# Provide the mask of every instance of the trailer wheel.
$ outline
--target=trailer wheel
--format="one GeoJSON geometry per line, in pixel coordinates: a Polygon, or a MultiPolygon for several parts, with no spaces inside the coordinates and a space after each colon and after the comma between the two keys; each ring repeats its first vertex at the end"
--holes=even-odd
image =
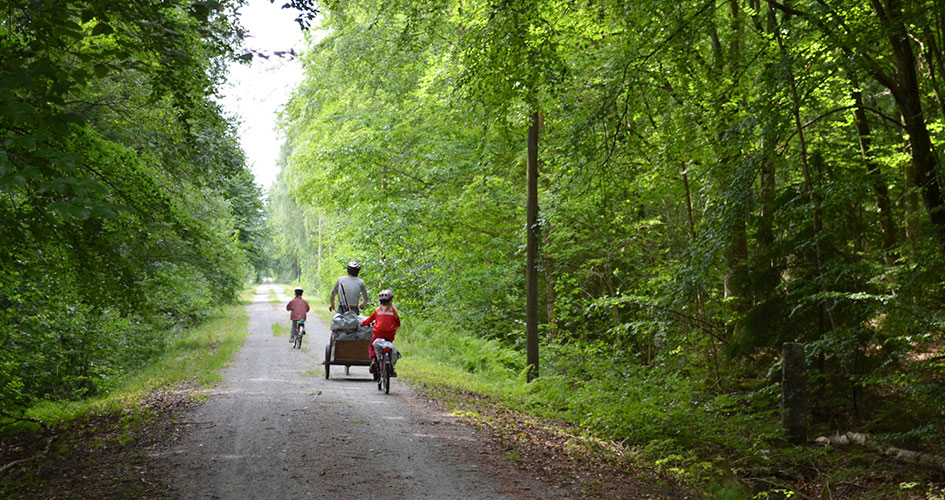
{"type": "Polygon", "coordinates": [[[325,374],[325,378],[328,379],[330,375],[330,367],[331,345],[326,346],[324,362],[325,374]]]}

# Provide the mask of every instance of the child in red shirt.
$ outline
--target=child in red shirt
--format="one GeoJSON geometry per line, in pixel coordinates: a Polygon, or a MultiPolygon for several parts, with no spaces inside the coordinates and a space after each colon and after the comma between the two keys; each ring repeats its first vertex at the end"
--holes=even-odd
{"type": "Polygon", "coordinates": [[[373,322],[373,335],[369,349],[369,356],[371,360],[370,372],[375,374],[376,368],[376,356],[373,345],[374,340],[381,338],[393,342],[397,329],[400,325],[400,320],[397,311],[391,304],[393,293],[390,289],[385,289],[380,292],[378,296],[380,305],[369,317],[362,321],[361,325],[367,325],[373,322]]]}

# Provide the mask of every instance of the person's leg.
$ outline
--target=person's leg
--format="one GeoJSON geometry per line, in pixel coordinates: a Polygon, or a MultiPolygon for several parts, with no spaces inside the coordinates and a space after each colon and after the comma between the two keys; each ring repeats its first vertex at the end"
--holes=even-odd
{"type": "Polygon", "coordinates": [[[368,349],[370,362],[369,371],[371,373],[375,373],[376,369],[376,356],[373,344],[374,340],[378,337],[372,337],[371,341],[369,344],[368,349]]]}
{"type": "Polygon", "coordinates": [[[298,332],[298,326],[299,320],[292,320],[292,325],[290,339],[290,343],[294,343],[295,341],[296,336],[298,332]]]}

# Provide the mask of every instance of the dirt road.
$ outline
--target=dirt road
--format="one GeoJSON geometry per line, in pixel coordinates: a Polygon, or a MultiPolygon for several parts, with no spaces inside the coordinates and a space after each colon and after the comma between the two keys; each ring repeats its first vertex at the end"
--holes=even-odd
{"type": "Polygon", "coordinates": [[[378,391],[365,367],[353,367],[347,377],[342,367],[333,367],[331,378],[326,381],[321,360],[331,332],[310,313],[303,350],[291,349],[287,335],[274,336],[272,324],[289,325],[284,305],[289,299],[274,285],[259,286],[249,312],[249,338],[231,366],[224,371],[225,380],[210,396],[208,401],[184,414],[186,432],[156,459],[169,461],[170,477],[166,478],[175,497],[183,499],[297,499],[301,498],[398,499],[498,499],[531,497],[535,492],[523,495],[521,483],[498,480],[480,458],[475,430],[455,424],[451,417],[436,412],[416,397],[407,384],[395,378],[389,396],[378,391]],[[280,303],[268,301],[273,287],[279,292],[280,303]]]}

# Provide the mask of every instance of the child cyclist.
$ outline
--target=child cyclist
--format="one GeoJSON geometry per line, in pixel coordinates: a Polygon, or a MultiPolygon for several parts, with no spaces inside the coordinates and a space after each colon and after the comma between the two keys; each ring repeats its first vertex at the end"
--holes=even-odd
{"type": "MultiPolygon", "coordinates": [[[[373,343],[378,337],[393,342],[397,329],[400,325],[400,319],[396,310],[391,304],[393,293],[390,289],[385,289],[380,292],[378,296],[380,305],[369,317],[362,321],[361,325],[367,325],[373,322],[373,335],[369,349],[369,356],[371,361],[370,368],[370,373],[374,374],[377,370],[376,356],[373,343]]],[[[391,376],[397,376],[395,371],[391,376]]]]}

